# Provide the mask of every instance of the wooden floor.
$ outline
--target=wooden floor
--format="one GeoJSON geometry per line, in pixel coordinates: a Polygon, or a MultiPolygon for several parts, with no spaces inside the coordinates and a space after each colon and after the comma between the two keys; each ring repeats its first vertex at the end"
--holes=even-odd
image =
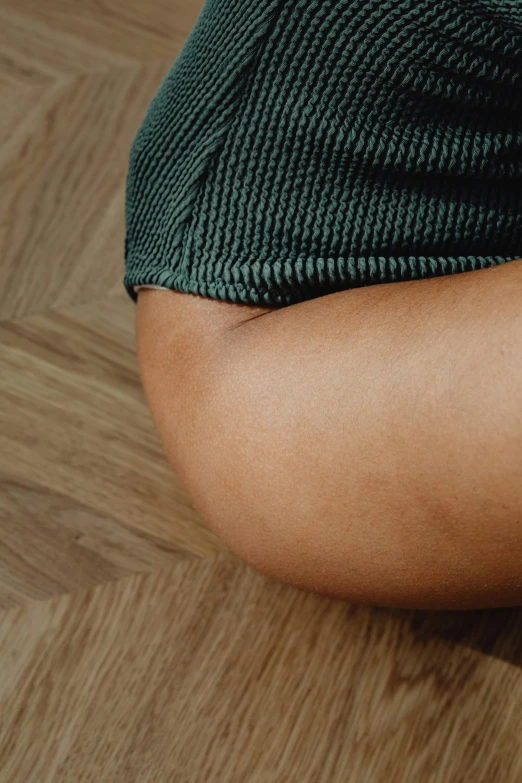
{"type": "Polygon", "coordinates": [[[133,334],[134,306],[122,288],[124,187],[129,145],[152,95],[197,17],[201,0],[0,0],[0,184],[2,294],[0,304],[0,783],[218,781],[222,783],[520,783],[522,779],[522,609],[430,613],[366,608],[303,593],[266,579],[233,557],[201,522],[165,460],[145,404],[138,377],[133,334]]]}

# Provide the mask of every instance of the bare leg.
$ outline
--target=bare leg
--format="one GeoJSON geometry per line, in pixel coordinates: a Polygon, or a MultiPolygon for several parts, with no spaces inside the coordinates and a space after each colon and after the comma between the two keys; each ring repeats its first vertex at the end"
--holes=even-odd
{"type": "Polygon", "coordinates": [[[345,291],[274,311],[238,308],[220,321],[211,314],[221,305],[180,294],[149,292],[138,302],[138,343],[144,383],[153,415],[170,458],[203,518],[239,556],[269,576],[297,586],[357,602],[418,608],[471,608],[522,604],[522,259],[494,268],[447,277],[345,291]],[[175,310],[184,296],[185,314],[175,310]],[[190,321],[191,306],[199,315],[190,321]]]}

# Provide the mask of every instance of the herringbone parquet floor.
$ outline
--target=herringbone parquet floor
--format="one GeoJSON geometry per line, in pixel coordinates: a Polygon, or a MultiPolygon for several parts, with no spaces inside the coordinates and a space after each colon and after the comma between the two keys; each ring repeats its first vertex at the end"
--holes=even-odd
{"type": "Polygon", "coordinates": [[[0,254],[2,289],[0,311],[0,783],[211,781],[246,783],[520,783],[522,779],[522,609],[443,613],[381,610],[355,606],[298,591],[267,580],[232,556],[198,518],[162,454],[140,387],[134,350],[134,308],[122,287],[124,185],[130,143],[152,95],[197,18],[201,0],[0,0],[0,254]]]}

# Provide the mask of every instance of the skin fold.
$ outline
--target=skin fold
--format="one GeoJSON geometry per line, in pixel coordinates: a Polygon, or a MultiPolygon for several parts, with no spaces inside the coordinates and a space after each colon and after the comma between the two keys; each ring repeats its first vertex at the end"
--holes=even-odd
{"type": "Polygon", "coordinates": [[[143,384],[153,417],[171,464],[202,518],[234,553],[266,576],[294,586],[357,603],[405,608],[470,609],[522,604],[522,259],[491,268],[444,277],[351,289],[278,309],[239,305],[173,291],[141,290],[137,307],[137,348],[143,384]]]}

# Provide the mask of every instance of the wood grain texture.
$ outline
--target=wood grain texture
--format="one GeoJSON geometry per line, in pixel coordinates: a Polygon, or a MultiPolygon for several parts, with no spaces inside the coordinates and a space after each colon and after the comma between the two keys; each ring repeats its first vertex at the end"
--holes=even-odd
{"type": "Polygon", "coordinates": [[[352,606],[276,584],[239,562],[203,524],[166,461],[144,400],[134,347],[134,307],[122,288],[125,178],[131,141],[149,102],[199,13],[201,0],[0,0],[0,253],[3,283],[0,315],[0,783],[42,783],[203,781],[271,783],[521,783],[522,771],[522,609],[438,613],[383,610],[352,606]]]}
{"type": "Polygon", "coordinates": [[[0,324],[0,452],[4,457],[4,469],[0,481],[0,530],[5,531],[4,546],[0,548],[0,606],[34,597],[42,597],[70,587],[88,586],[101,573],[100,557],[106,578],[165,564],[168,552],[172,563],[180,557],[199,556],[224,550],[222,543],[200,521],[166,461],[147,408],[138,375],[134,344],[134,306],[124,291],[100,301],[0,324]],[[37,546],[33,555],[24,553],[29,539],[37,546]],[[107,535],[100,537],[100,519],[106,519],[107,535]],[[86,535],[77,539],[81,519],[85,525],[86,535]],[[90,552],[92,569],[81,564],[90,552]],[[112,542],[122,550],[116,559],[112,542]],[[107,547],[112,550],[107,565],[107,547]],[[139,555],[139,541],[145,549],[139,555]],[[78,567],[84,570],[83,582],[78,567]]]}
{"type": "Polygon", "coordinates": [[[59,593],[72,592],[135,573],[169,566],[174,562],[184,559],[183,554],[167,541],[111,517],[108,512],[101,513],[71,497],[25,479],[13,478],[6,472],[0,474],[0,514],[2,534],[2,547],[0,551],[0,607],[15,606],[22,601],[41,599],[59,593]]]}
{"type": "MultiPolygon", "coordinates": [[[[4,663],[0,675],[0,765],[6,780],[42,781],[254,781],[392,783],[414,781],[486,783],[521,779],[522,687],[518,667],[440,637],[412,626],[413,612],[362,608],[300,592],[267,580],[228,555],[190,562],[166,571],[131,578],[7,613],[0,628],[0,654],[4,663]]],[[[521,652],[519,623],[518,664],[521,652]]]]}
{"type": "Polygon", "coordinates": [[[81,75],[54,85],[42,97],[33,123],[27,123],[0,154],[0,187],[9,197],[0,204],[0,244],[4,273],[4,294],[0,308],[0,319],[14,318],[50,306],[56,307],[70,302],[88,301],[103,294],[122,276],[123,197],[128,155],[133,134],[152,94],[165,71],[165,64],[140,66],[81,75]],[[117,229],[119,242],[117,246],[103,239],[117,229]]]}
{"type": "Polygon", "coordinates": [[[3,7],[14,11],[28,20],[28,24],[45,23],[58,33],[74,35],[78,39],[143,62],[165,58],[171,60],[177,53],[196,19],[202,4],[202,0],[154,0],[146,4],[141,0],[62,0],[2,0],[3,7]]]}
{"type": "Polygon", "coordinates": [[[86,41],[72,34],[57,30],[46,22],[31,19],[29,24],[27,18],[6,9],[3,2],[0,8],[0,83],[18,86],[34,86],[69,78],[74,75],[135,65],[136,59],[125,56],[99,45],[99,41],[86,41]]]}

